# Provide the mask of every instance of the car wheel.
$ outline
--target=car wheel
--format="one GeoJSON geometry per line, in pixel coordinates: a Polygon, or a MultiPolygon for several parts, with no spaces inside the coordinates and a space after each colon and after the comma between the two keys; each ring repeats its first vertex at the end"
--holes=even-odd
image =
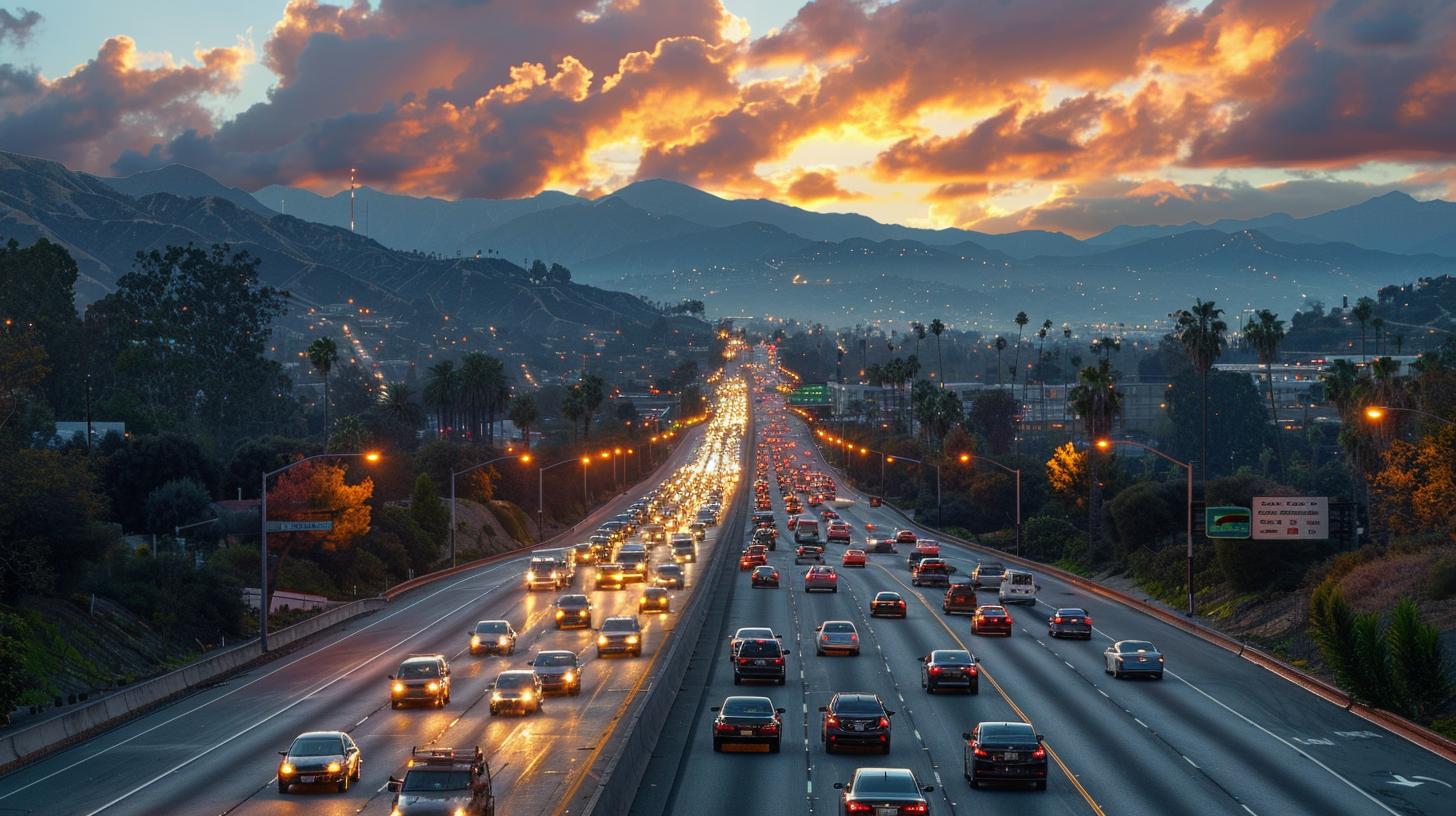
{"type": "Polygon", "coordinates": [[[781,747],[781,739],[775,739],[770,745],[770,753],[780,753],[781,747]]]}
{"type": "Polygon", "coordinates": [[[289,792],[289,783],[279,779],[278,786],[278,793],[281,795],[287,795],[289,792]]]}
{"type": "Polygon", "coordinates": [[[396,710],[401,706],[398,702],[392,700],[390,704],[392,710],[396,710]]]}
{"type": "Polygon", "coordinates": [[[888,756],[891,752],[891,744],[888,740],[883,744],[881,753],[888,756]]]}
{"type": "Polygon", "coordinates": [[[1163,672],[1160,671],[1160,672],[1155,675],[1155,679],[1159,680],[1160,682],[1163,678],[1163,672]]]}
{"type": "Polygon", "coordinates": [[[733,681],[734,685],[741,685],[741,676],[735,672],[733,677],[733,681]]]}
{"type": "Polygon", "coordinates": [[[362,760],[356,763],[353,774],[353,782],[359,782],[362,778],[362,760]]]}
{"type": "Polygon", "coordinates": [[[599,660],[602,656],[602,653],[600,649],[599,648],[596,652],[596,656],[599,660]]]}
{"type": "Polygon", "coordinates": [[[349,788],[349,784],[350,780],[348,774],[345,775],[337,784],[337,792],[342,794],[347,792],[349,788]]]}
{"type": "Polygon", "coordinates": [[[974,775],[968,775],[967,779],[968,779],[969,784],[972,789],[977,789],[981,786],[979,780],[974,777],[974,775]]]}
{"type": "Polygon", "coordinates": [[[1044,780],[1039,780],[1034,783],[1035,789],[1043,791],[1047,789],[1047,782],[1044,780]]]}
{"type": "Polygon", "coordinates": [[[494,705],[489,705],[489,713],[492,717],[498,715],[498,708],[494,705]]]}
{"type": "Polygon", "coordinates": [[[784,676],[780,676],[777,680],[777,684],[781,686],[786,684],[786,679],[784,676]]]}
{"type": "Polygon", "coordinates": [[[971,685],[968,690],[970,695],[978,695],[979,691],[979,686],[978,682],[971,685]]]}
{"type": "Polygon", "coordinates": [[[580,684],[574,686],[570,692],[571,696],[579,696],[581,691],[580,684]]]}
{"type": "Polygon", "coordinates": [[[826,738],[825,741],[825,750],[826,754],[831,754],[835,753],[835,744],[833,740],[826,738]]]}
{"type": "Polygon", "coordinates": [[[713,741],[713,748],[714,752],[722,752],[723,746],[721,740],[714,738],[713,741]]]}

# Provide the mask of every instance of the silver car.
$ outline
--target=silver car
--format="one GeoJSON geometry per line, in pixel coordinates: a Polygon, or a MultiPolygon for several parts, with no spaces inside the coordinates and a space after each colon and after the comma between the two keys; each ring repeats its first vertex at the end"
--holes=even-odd
{"type": "Polygon", "coordinates": [[[1056,610],[1048,620],[1048,635],[1055,638],[1066,637],[1081,638],[1090,640],[1093,634],[1091,617],[1082,608],[1061,608],[1056,610]]]}
{"type": "Polygon", "coordinates": [[[1163,678],[1165,663],[1164,657],[1149,641],[1125,640],[1111,644],[1104,652],[1105,664],[1105,672],[1117,678],[1135,675],[1148,675],[1160,680],[1163,678]]]}
{"type": "Polygon", "coordinates": [[[860,644],[856,627],[849,621],[827,621],[820,624],[816,632],[815,644],[816,654],[821,655],[837,653],[855,656],[860,655],[860,644]]]}

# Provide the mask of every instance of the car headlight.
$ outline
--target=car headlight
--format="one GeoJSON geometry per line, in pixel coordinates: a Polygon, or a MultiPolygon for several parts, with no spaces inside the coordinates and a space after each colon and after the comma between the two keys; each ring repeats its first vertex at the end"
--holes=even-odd
{"type": "Polygon", "coordinates": [[[530,691],[526,691],[521,693],[521,699],[526,702],[530,702],[533,698],[533,693],[530,691]]]}
{"type": "Polygon", "coordinates": [[[556,619],[563,619],[565,614],[564,610],[558,609],[555,614],[556,619]]]}
{"type": "Polygon", "coordinates": [[[280,765],[279,772],[279,776],[289,776],[294,774],[295,770],[294,766],[286,761],[280,765]]]}
{"type": "Polygon", "coordinates": [[[433,692],[438,691],[439,687],[439,683],[432,681],[426,684],[426,691],[433,692]]]}
{"type": "Polygon", "coordinates": [[[479,635],[472,635],[470,641],[471,647],[476,647],[480,646],[481,642],[479,635]]]}
{"type": "Polygon", "coordinates": [[[453,813],[453,816],[468,816],[467,812],[464,807],[457,807],[453,813]]]}
{"type": "Polygon", "coordinates": [[[330,773],[336,773],[341,770],[341,766],[339,762],[335,761],[331,761],[326,767],[326,770],[330,773]]]}
{"type": "Polygon", "coordinates": [[[608,637],[604,635],[600,635],[598,639],[598,645],[606,645],[608,641],[608,637]]]}
{"type": "Polygon", "coordinates": [[[395,693],[403,693],[405,690],[405,685],[401,682],[395,682],[392,687],[392,691],[395,693]]]}
{"type": "Polygon", "coordinates": [[[503,700],[504,698],[502,693],[497,691],[492,694],[492,700],[497,702],[503,700]]]}
{"type": "Polygon", "coordinates": [[[639,643],[639,637],[635,635],[631,635],[626,638],[626,642],[630,645],[639,643]]]}
{"type": "Polygon", "coordinates": [[[500,646],[505,646],[508,644],[509,640],[508,636],[503,635],[498,638],[497,643],[500,646]]]}
{"type": "Polygon", "coordinates": [[[563,681],[569,683],[574,681],[575,677],[574,672],[570,671],[565,671],[562,676],[563,681]]]}

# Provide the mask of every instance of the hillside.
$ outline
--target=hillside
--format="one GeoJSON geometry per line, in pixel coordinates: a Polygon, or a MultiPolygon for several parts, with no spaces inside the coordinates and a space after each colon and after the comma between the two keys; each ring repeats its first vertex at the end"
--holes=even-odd
{"type": "Polygon", "coordinates": [[[167,193],[184,198],[201,198],[210,196],[227,200],[242,209],[248,210],[265,217],[270,217],[276,213],[262,204],[249,193],[236,187],[227,187],[206,174],[182,164],[171,164],[156,170],[139,172],[130,176],[118,178],[100,178],[104,183],[127,195],[137,198],[157,193],[167,193]]]}

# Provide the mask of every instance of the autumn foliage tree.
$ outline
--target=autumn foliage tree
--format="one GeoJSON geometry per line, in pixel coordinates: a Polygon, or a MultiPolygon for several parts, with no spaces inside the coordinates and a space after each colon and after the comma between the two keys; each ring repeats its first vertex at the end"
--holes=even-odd
{"type": "Polygon", "coordinates": [[[373,493],[373,481],[367,478],[356,484],[347,484],[345,468],[332,464],[311,462],[300,465],[281,474],[268,493],[269,520],[329,520],[333,522],[332,530],[325,532],[272,533],[268,538],[270,552],[277,557],[270,559],[268,598],[271,602],[276,577],[282,564],[293,550],[311,549],[330,552],[348,549],[370,529],[371,509],[368,503],[373,493]]]}

